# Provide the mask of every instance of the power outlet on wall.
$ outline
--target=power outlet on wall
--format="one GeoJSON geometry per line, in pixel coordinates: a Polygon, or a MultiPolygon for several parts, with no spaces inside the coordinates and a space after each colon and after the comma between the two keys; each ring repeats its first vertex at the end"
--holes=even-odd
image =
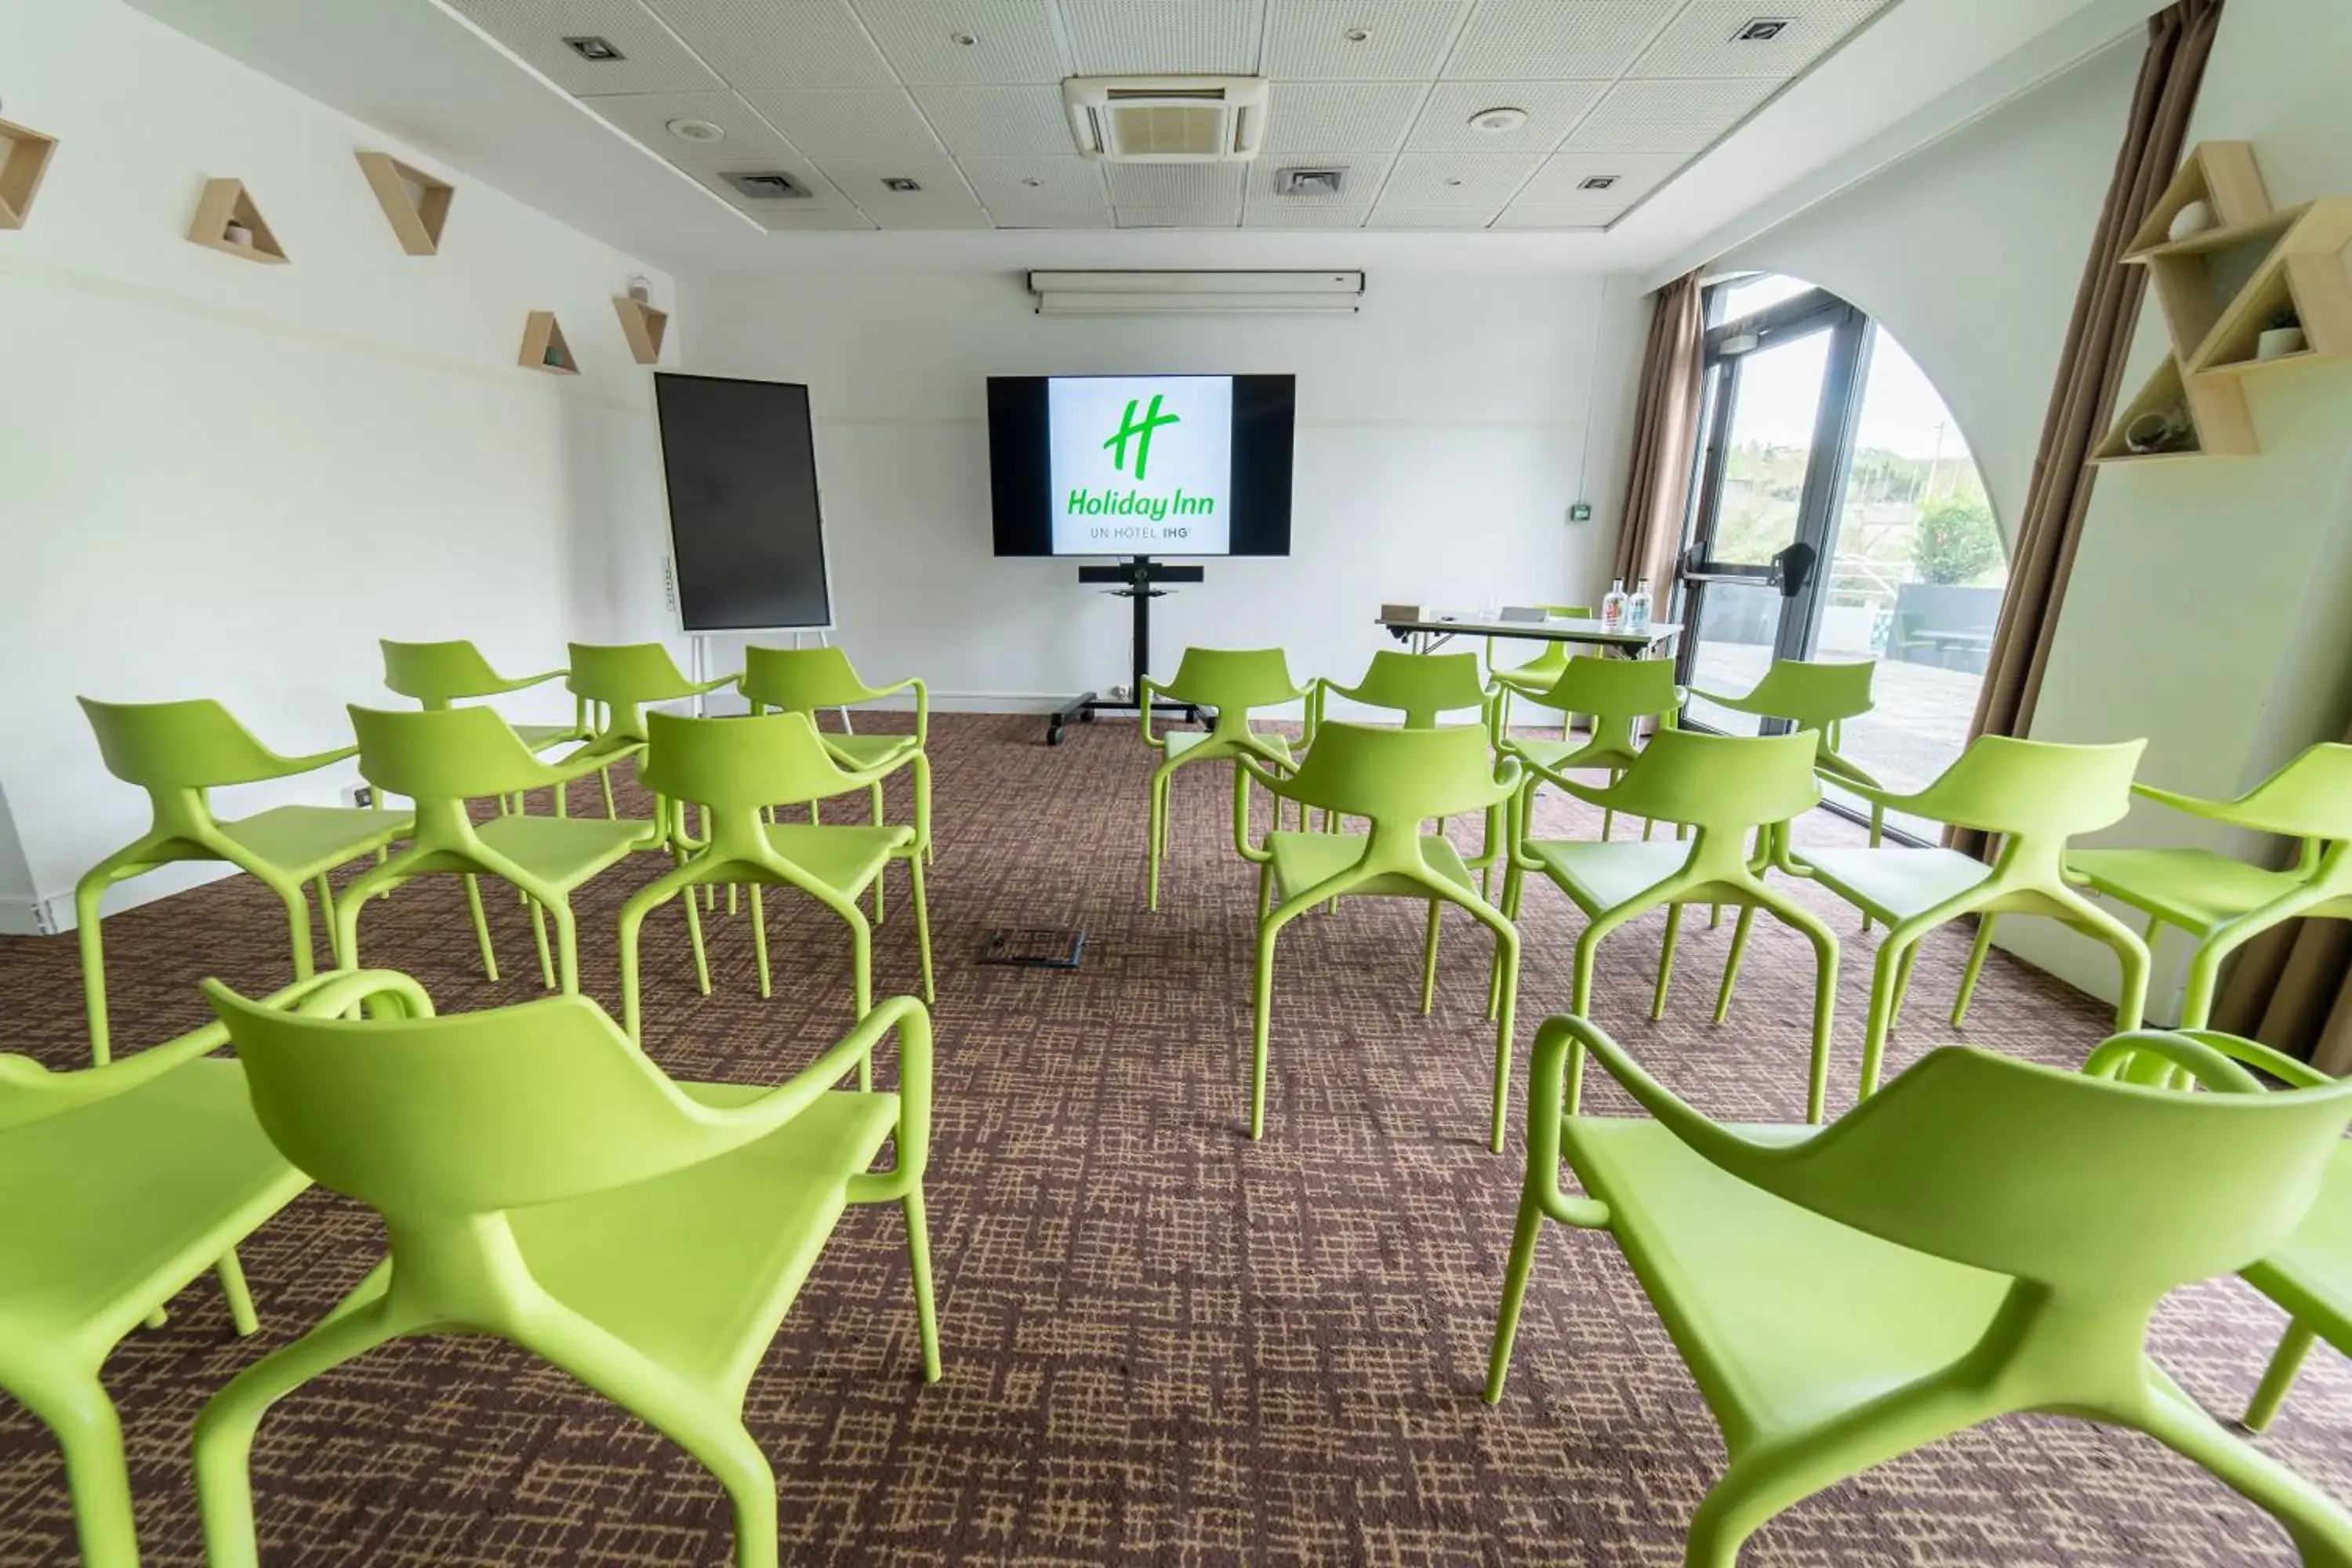
{"type": "Polygon", "coordinates": [[[364,809],[372,806],[375,803],[373,786],[362,783],[345,786],[342,792],[347,804],[352,807],[364,809]]]}
{"type": "Polygon", "coordinates": [[[1132,695],[1129,687],[1123,683],[1111,685],[1108,689],[1108,695],[1114,700],[1124,701],[1132,700],[1132,695]]]}

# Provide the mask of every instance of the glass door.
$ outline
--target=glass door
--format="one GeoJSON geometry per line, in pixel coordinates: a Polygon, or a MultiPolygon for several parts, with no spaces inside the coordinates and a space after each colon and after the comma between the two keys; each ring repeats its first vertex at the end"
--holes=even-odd
{"type": "MultiPolygon", "coordinates": [[[[1725,692],[1746,691],[1776,658],[1802,658],[1824,582],[1853,434],[1853,387],[1865,373],[1870,323],[1857,310],[1812,288],[1768,302],[1741,299],[1735,285],[1718,289],[1711,299],[1699,443],[1690,526],[1677,574],[1678,616],[1687,629],[1680,642],[1678,679],[1687,685],[1725,692]]],[[[1703,727],[1748,735],[1759,731],[1760,721],[1694,697],[1686,715],[1703,727]]]]}

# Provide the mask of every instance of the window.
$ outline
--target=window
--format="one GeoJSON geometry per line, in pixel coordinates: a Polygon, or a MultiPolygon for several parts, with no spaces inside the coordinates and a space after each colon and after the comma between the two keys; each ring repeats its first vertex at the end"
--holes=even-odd
{"type": "MultiPolygon", "coordinates": [[[[1678,617],[1688,626],[1679,652],[1685,683],[1726,694],[1748,690],[1775,658],[1876,660],[1874,711],[1845,724],[1843,752],[1893,789],[1911,790],[1931,780],[1960,752],[1972,714],[2007,574],[2003,542],[1959,427],[1917,364],[1881,326],[1829,292],[1776,274],[1730,279],[1710,289],[1702,423],[1685,555],[1675,588],[1678,617]]],[[[1694,697],[1685,718],[1699,728],[1755,734],[1760,721],[1694,697]]],[[[1888,821],[1899,835],[1929,837],[1937,826],[1897,816],[1888,821]]]]}

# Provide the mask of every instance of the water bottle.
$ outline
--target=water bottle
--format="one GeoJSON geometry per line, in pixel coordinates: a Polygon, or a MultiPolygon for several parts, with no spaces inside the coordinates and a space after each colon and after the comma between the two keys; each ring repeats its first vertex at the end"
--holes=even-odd
{"type": "Polygon", "coordinates": [[[1602,601],[1601,618],[1604,630],[1615,631],[1622,628],[1628,607],[1628,597],[1623,589],[1622,579],[1612,581],[1612,588],[1602,601]]]}
{"type": "Polygon", "coordinates": [[[1653,594],[1646,579],[1637,588],[1626,602],[1623,612],[1625,631],[1646,634],[1650,629],[1653,616],[1653,594]]]}

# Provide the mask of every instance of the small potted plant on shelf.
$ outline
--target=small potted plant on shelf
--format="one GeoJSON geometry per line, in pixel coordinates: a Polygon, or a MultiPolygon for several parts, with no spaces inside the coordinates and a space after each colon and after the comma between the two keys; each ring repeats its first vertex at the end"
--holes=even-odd
{"type": "Polygon", "coordinates": [[[2257,340],[2256,359],[2262,361],[2276,360],[2304,352],[2306,346],[2305,336],[2296,310],[2292,305],[2278,310],[2270,316],[2257,340]]]}

